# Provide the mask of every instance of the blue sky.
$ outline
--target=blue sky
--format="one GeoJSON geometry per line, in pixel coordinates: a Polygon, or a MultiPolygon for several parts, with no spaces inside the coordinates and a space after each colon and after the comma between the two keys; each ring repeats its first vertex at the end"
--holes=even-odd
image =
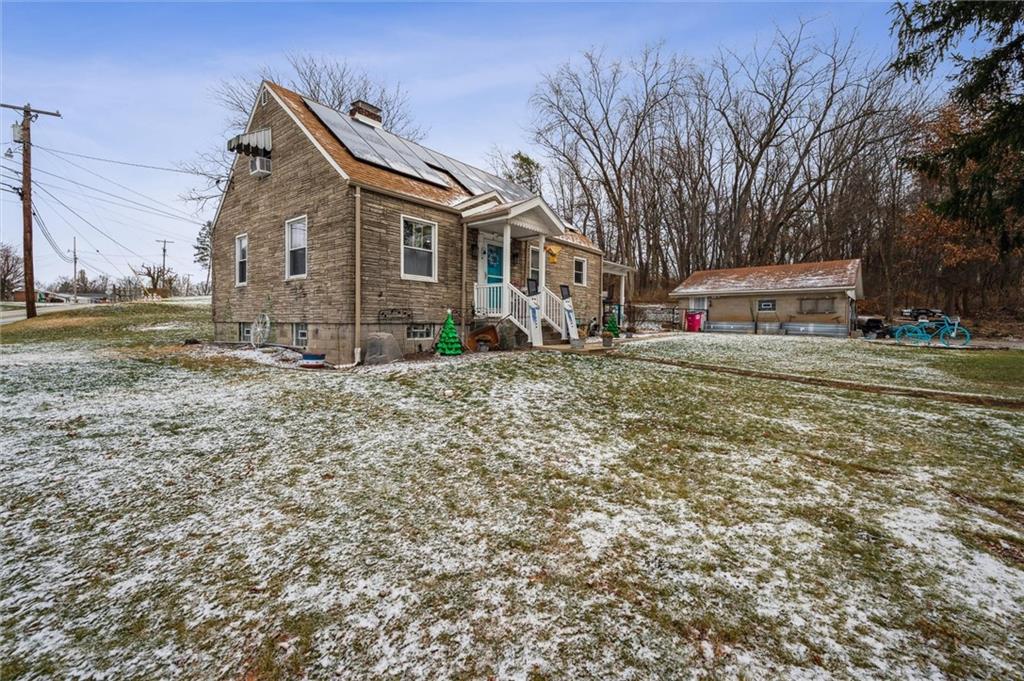
{"type": "MultiPolygon", "coordinates": [[[[225,115],[209,94],[219,80],[282,64],[288,52],[308,52],[341,58],[406,88],[418,123],[428,130],[427,145],[482,166],[491,147],[528,149],[529,97],[540,77],[588,48],[602,48],[611,56],[628,56],[649,43],[663,42],[665,48],[700,62],[722,47],[742,54],[769,40],[775,27],[792,28],[802,19],[814,19],[813,32],[827,38],[836,29],[845,37],[854,36],[860,50],[881,59],[893,50],[887,3],[499,4],[29,4],[2,2],[0,101],[61,110],[64,119],[40,118],[32,129],[37,144],[94,156],[167,166],[223,143],[225,115]]],[[[65,184],[81,193],[60,192],[61,180],[40,174],[36,180],[51,180],[51,191],[124,246],[114,243],[56,205],[39,207],[56,241],[69,248],[76,228],[85,265],[116,276],[141,259],[158,259],[158,238],[172,239],[168,262],[179,271],[200,274],[191,259],[194,225],[104,204],[80,195],[91,191],[65,184]]],[[[36,151],[34,167],[146,203],[151,202],[105,181],[95,173],[170,205],[189,210],[177,197],[193,183],[187,176],[73,159],[91,173],[70,165],[53,155],[36,151]]],[[[20,205],[16,195],[0,192],[0,240],[20,245],[20,205]]],[[[47,282],[71,271],[37,234],[37,278],[47,282]]],[[[0,142],[8,142],[16,113],[5,110],[0,115],[0,142]]],[[[6,177],[21,159],[3,160],[6,177]]]]}

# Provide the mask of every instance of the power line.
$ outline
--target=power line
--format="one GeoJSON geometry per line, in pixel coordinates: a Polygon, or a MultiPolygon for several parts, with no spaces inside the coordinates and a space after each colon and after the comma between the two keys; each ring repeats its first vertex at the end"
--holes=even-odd
{"type": "Polygon", "coordinates": [[[198,171],[192,171],[179,168],[174,168],[135,162],[123,161],[88,155],[79,153],[53,149],[39,145],[34,145],[35,147],[51,153],[56,154],[71,156],[102,162],[141,168],[197,176],[214,179],[220,179],[219,177],[198,171]]]}
{"type": "MultiPolygon", "coordinates": [[[[85,243],[91,247],[95,253],[99,255],[105,260],[123,277],[127,277],[121,269],[109,258],[104,254],[83,234],[62,214],[54,208],[54,213],[58,215],[62,220],[75,234],[82,238],[85,243]]],[[[48,201],[41,199],[46,206],[52,208],[48,201]]],[[[119,257],[125,257],[123,255],[119,257]]]]}
{"type": "Polygon", "coordinates": [[[161,205],[167,208],[180,213],[186,216],[190,215],[186,211],[140,192],[118,182],[92,169],[57,155],[53,152],[47,152],[59,160],[78,169],[88,173],[120,188],[131,192],[136,195],[161,205]]]}
{"type": "MultiPolygon", "coordinates": [[[[141,208],[158,215],[196,225],[203,226],[203,222],[185,216],[184,211],[168,206],[171,210],[177,211],[183,215],[179,216],[154,206],[145,204],[134,199],[128,198],[43,169],[35,168],[36,171],[73,184],[135,205],[141,208]]],[[[130,191],[162,205],[168,205],[157,200],[123,186],[119,185],[130,191]]],[[[8,172],[18,173],[16,169],[7,168],[8,172]]],[[[56,187],[65,191],[71,191],[66,188],[56,187]]],[[[103,180],[108,179],[101,176],[96,176],[103,180]]],[[[108,200],[95,197],[90,197],[100,200],[108,200]]]]}
{"type": "MultiPolygon", "coordinates": [[[[122,203],[114,200],[93,195],[80,191],[54,184],[43,182],[35,181],[34,184],[60,190],[64,192],[77,195],[92,200],[99,201],[123,208],[137,211],[158,217],[161,217],[178,220],[196,225],[201,224],[163,212],[150,208],[122,203]]],[[[41,172],[40,168],[35,171],[41,172]]]]}
{"type": "Polygon", "coordinates": [[[51,233],[49,231],[39,211],[37,206],[33,206],[33,214],[40,231],[56,254],[67,263],[71,263],[72,259],[60,249],[51,233]]]}
{"type": "Polygon", "coordinates": [[[93,229],[126,251],[133,254],[137,257],[142,258],[139,254],[102,230],[83,216],[54,195],[44,187],[40,187],[40,190],[63,207],[81,220],[93,229]]]}

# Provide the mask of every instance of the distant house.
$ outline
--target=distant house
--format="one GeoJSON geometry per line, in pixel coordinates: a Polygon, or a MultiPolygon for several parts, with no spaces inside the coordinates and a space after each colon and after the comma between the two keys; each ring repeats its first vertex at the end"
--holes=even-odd
{"type": "MultiPolygon", "coordinates": [[[[337,362],[359,357],[368,333],[391,333],[405,352],[430,349],[450,308],[465,332],[485,323],[514,324],[521,340],[536,309],[549,335],[565,337],[563,294],[570,296],[579,321],[601,316],[602,250],[561,220],[543,200],[517,184],[396,135],[383,128],[381,110],[363,101],[352,102],[350,112],[342,113],[266,80],[261,86],[245,132],[228,141],[228,149],[238,154],[214,223],[212,308],[216,339],[224,341],[250,340],[254,319],[265,313],[271,321],[270,342],[307,348],[337,362]]],[[[531,342],[541,342],[535,326],[531,342]]]]}
{"type": "Polygon", "coordinates": [[[853,329],[856,319],[856,301],[863,297],[860,259],[769,266],[697,271],[670,293],[682,310],[706,310],[704,329],[710,331],[748,333],[773,333],[848,336],[853,329]]]}

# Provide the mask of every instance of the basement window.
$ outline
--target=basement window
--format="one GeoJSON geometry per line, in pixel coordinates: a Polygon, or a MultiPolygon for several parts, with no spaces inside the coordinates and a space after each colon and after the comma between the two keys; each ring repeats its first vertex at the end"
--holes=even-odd
{"type": "Polygon", "coordinates": [[[800,299],[800,314],[832,314],[834,311],[834,299],[830,297],[825,298],[810,298],[800,299]]]}
{"type": "Polygon", "coordinates": [[[433,324],[411,324],[407,326],[407,331],[406,338],[410,340],[428,339],[432,339],[434,335],[434,329],[433,324]]]}
{"type": "Polygon", "coordinates": [[[301,278],[306,276],[307,270],[307,226],[306,215],[289,220],[285,223],[286,253],[286,278],[301,278]]]}
{"type": "Polygon", "coordinates": [[[402,230],[401,279],[436,282],[437,258],[437,223],[401,216],[402,230]]]}
{"type": "Polygon", "coordinates": [[[776,311],[776,299],[762,299],[758,301],[758,311],[763,312],[776,311]]]}
{"type": "Polygon", "coordinates": [[[250,343],[252,342],[252,323],[246,322],[240,322],[238,325],[238,336],[240,341],[250,343]]]}
{"type": "Polygon", "coordinates": [[[293,346],[304,348],[308,345],[308,323],[293,323],[292,326],[293,346]]]}
{"type": "Polygon", "coordinates": [[[587,286],[587,262],[586,258],[575,257],[574,260],[574,284],[581,286],[587,286]]]}
{"type": "Polygon", "coordinates": [[[242,286],[247,284],[247,261],[248,241],[247,234],[236,236],[235,243],[236,279],[236,286],[242,286]]]}

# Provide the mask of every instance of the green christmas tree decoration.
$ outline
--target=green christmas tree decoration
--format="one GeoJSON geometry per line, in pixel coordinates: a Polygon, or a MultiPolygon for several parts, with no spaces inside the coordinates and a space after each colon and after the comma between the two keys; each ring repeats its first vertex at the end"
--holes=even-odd
{"type": "Polygon", "coordinates": [[[457,356],[462,354],[462,344],[458,336],[450,309],[447,318],[443,325],[437,345],[437,351],[440,355],[447,356],[457,356]]]}
{"type": "Polygon", "coordinates": [[[620,334],[620,331],[617,320],[617,315],[613,312],[609,317],[604,330],[609,332],[614,336],[612,337],[618,338],[620,334]]]}

